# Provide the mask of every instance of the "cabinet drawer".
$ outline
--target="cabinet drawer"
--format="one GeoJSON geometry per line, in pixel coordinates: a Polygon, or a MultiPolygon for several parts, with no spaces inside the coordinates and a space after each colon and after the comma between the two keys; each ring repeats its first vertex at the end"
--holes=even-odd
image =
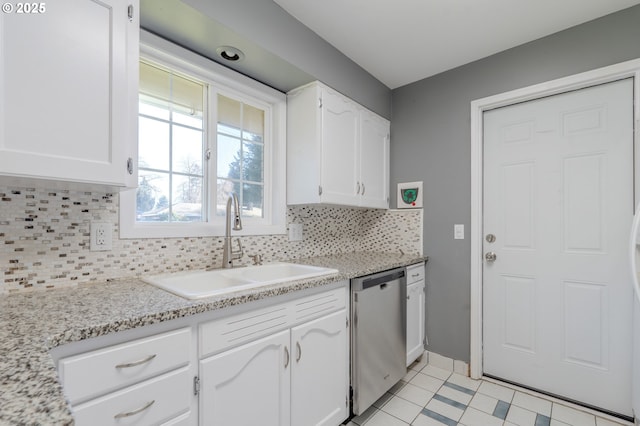
{"type": "Polygon", "coordinates": [[[188,368],[183,368],[149,380],[77,406],[72,408],[76,425],[151,425],[176,420],[176,416],[189,411],[190,407],[190,399],[193,393],[191,388],[192,378],[188,368]]]}
{"type": "Polygon", "coordinates": [[[310,320],[345,307],[347,298],[345,286],[313,295],[263,308],[250,311],[201,324],[199,328],[200,338],[200,359],[234,346],[252,341],[292,326],[302,321],[310,320]]]}
{"type": "Polygon", "coordinates": [[[190,359],[191,341],[191,331],[189,327],[93,351],[59,360],[59,374],[67,397],[72,405],[87,400],[141,381],[165,372],[188,364],[190,359]]]}
{"type": "Polygon", "coordinates": [[[407,285],[421,281],[423,281],[425,277],[425,270],[424,263],[420,263],[412,265],[406,267],[407,285]]]}

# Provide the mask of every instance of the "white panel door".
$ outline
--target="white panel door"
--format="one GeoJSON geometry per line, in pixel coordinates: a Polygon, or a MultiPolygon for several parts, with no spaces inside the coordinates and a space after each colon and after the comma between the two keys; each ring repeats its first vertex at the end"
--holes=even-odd
{"type": "Polygon", "coordinates": [[[290,332],[286,330],[210,357],[200,362],[201,393],[199,403],[201,425],[265,426],[286,426],[290,424],[290,372],[291,358],[289,350],[290,332]]]}
{"type": "Polygon", "coordinates": [[[322,94],[322,162],[321,170],[322,202],[350,205],[357,205],[358,201],[356,193],[357,171],[357,157],[358,113],[356,105],[347,98],[328,89],[323,89],[322,94]]]}
{"type": "MultiPolygon", "coordinates": [[[[138,37],[137,6],[132,19],[128,18],[128,7],[138,1],[110,0],[57,0],[49,3],[38,3],[46,8],[43,13],[33,14],[8,13],[0,14],[0,173],[5,175],[35,177],[58,180],[101,183],[119,186],[130,184],[126,158],[133,152],[130,146],[136,143],[137,132],[130,122],[137,119],[133,101],[137,102],[138,37]]],[[[37,4],[24,2],[25,7],[37,4]]]]}
{"type": "Polygon", "coordinates": [[[360,205],[364,207],[377,208],[388,208],[389,200],[389,142],[390,122],[369,111],[361,110],[360,115],[360,132],[359,163],[360,177],[355,189],[360,196],[360,205]]]}
{"type": "Polygon", "coordinates": [[[417,359],[424,353],[425,327],[425,283],[423,280],[407,286],[406,318],[407,316],[406,333],[407,357],[406,361],[407,367],[417,359]]]}
{"type": "Polygon", "coordinates": [[[484,373],[597,407],[631,416],[630,376],[631,364],[632,308],[626,252],[633,209],[633,79],[627,79],[498,109],[484,113],[484,234],[495,234],[495,241],[484,238],[483,297],[483,367],[484,373]],[[495,253],[496,260],[487,260],[486,254],[495,253]]]}
{"type": "Polygon", "coordinates": [[[349,416],[347,403],[349,391],[349,362],[347,316],[345,309],[339,311],[293,328],[291,332],[292,361],[291,380],[291,425],[302,425],[333,426],[340,424],[349,416]]]}

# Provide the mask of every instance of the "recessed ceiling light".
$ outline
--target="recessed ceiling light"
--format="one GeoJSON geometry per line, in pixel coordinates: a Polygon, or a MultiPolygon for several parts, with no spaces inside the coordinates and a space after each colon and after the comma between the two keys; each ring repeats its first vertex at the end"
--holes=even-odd
{"type": "Polygon", "coordinates": [[[244,53],[238,49],[231,46],[221,46],[216,49],[217,54],[222,58],[228,61],[235,62],[242,60],[244,57],[244,53]]]}

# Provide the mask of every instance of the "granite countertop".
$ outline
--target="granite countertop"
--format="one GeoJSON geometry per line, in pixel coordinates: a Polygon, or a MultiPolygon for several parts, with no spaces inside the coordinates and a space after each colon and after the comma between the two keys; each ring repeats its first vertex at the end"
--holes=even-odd
{"type": "Polygon", "coordinates": [[[39,292],[0,296],[0,424],[23,425],[34,424],[74,424],[70,409],[63,395],[54,363],[49,353],[52,348],[68,343],[209,311],[304,289],[322,286],[336,281],[365,275],[426,260],[423,256],[418,255],[362,252],[296,260],[292,262],[335,268],[340,273],[317,278],[267,286],[199,300],[187,300],[133,278],[100,283],[82,284],[75,287],[39,292]]]}

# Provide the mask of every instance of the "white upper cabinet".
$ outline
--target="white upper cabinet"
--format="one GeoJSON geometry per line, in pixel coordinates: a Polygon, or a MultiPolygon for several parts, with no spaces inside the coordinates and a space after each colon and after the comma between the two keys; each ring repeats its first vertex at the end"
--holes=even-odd
{"type": "MultiPolygon", "coordinates": [[[[321,96],[320,118],[321,126],[321,159],[320,170],[322,193],[321,202],[340,204],[352,204],[358,176],[357,171],[358,153],[356,141],[358,136],[358,112],[356,103],[327,88],[322,91],[321,96]]],[[[289,141],[296,142],[292,140],[296,135],[289,135],[289,141]]]]}
{"type": "Polygon", "coordinates": [[[333,204],[374,208],[388,208],[389,186],[389,121],[375,114],[353,101],[319,82],[315,82],[292,91],[288,94],[287,119],[287,204],[333,204]]]}
{"type": "Polygon", "coordinates": [[[40,4],[41,9],[33,8],[33,4],[24,3],[23,13],[18,13],[19,3],[15,3],[13,12],[0,14],[0,168],[1,182],[32,178],[113,187],[135,186],[137,126],[139,14],[138,0],[57,0],[40,4]]]}
{"type": "Polygon", "coordinates": [[[361,205],[369,207],[386,209],[389,205],[389,143],[390,125],[389,121],[367,110],[360,110],[360,159],[359,169],[360,173],[358,182],[361,198],[361,205]]]}

